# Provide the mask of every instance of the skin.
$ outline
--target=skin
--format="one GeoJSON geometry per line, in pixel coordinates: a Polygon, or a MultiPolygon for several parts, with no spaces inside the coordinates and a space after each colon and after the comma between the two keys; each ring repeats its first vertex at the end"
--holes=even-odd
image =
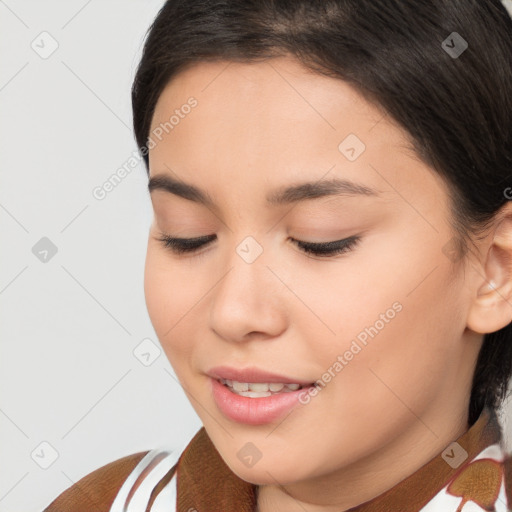
{"type": "Polygon", "coordinates": [[[442,250],[453,237],[447,184],[415,155],[405,132],[343,81],[312,74],[291,58],[281,57],[259,63],[200,63],[180,73],[167,86],[158,100],[151,127],[152,131],[193,95],[199,104],[149,151],[150,175],[167,174],[202,188],[216,203],[214,210],[161,190],[151,192],[154,215],[149,233],[145,273],[146,302],[151,321],[169,360],[207,432],[226,464],[242,479],[259,485],[258,511],[343,511],[381,494],[425,464],[466,431],[471,380],[484,333],[495,331],[511,322],[510,273],[512,231],[506,208],[465,259],[454,262],[442,250]],[[255,427],[234,422],[222,415],[212,399],[207,369],[222,364],[238,367],[253,366],[314,382],[328,370],[362,330],[375,323],[397,300],[403,308],[307,405],[299,405],[283,420],[255,427]],[[265,194],[284,185],[341,177],[378,190],[379,196],[331,196],[275,207],[265,204],[265,194]],[[329,258],[304,254],[290,239],[322,242],[340,239],[359,234],[362,238],[351,251],[329,258]],[[176,255],[158,239],[163,234],[187,238],[216,234],[218,238],[192,255],[176,255]],[[237,254],[236,247],[250,235],[264,248],[262,254],[250,265],[237,254]],[[367,146],[355,161],[349,161],[337,147],[352,132],[367,146]],[[236,455],[248,441],[257,446],[263,457],[249,469],[236,455]]]}

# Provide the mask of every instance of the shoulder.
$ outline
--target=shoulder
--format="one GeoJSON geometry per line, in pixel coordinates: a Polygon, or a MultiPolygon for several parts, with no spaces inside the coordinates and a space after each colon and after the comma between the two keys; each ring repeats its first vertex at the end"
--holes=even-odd
{"type": "Polygon", "coordinates": [[[129,455],[111,462],[91,472],[63,492],[45,508],[43,512],[88,512],[92,511],[99,512],[108,512],[116,496],[124,482],[137,465],[150,451],[144,451],[129,455]]]}

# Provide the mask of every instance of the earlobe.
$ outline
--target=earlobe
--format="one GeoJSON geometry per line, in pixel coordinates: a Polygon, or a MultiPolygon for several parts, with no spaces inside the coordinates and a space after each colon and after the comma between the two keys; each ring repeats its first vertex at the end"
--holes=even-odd
{"type": "Polygon", "coordinates": [[[479,276],[476,294],[471,305],[468,316],[467,325],[473,331],[483,334],[495,332],[509,324],[512,320],[512,203],[507,203],[497,216],[491,231],[493,234],[492,239],[484,260],[480,268],[486,269],[484,273],[479,276]]]}

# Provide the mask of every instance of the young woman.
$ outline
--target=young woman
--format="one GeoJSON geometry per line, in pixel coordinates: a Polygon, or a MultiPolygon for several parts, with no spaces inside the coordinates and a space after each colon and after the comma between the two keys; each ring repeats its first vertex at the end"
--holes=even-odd
{"type": "Polygon", "coordinates": [[[500,0],[208,0],[170,0],[163,6],[150,29],[132,89],[135,136],[147,167],[154,218],[149,235],[145,275],[146,301],[151,321],[166,353],[203,426],[187,446],[136,453],[95,470],[59,496],[45,511],[170,511],[453,512],[482,510],[504,512],[512,507],[512,459],[507,455],[497,415],[512,372],[512,83],[512,20],[500,0]]]}

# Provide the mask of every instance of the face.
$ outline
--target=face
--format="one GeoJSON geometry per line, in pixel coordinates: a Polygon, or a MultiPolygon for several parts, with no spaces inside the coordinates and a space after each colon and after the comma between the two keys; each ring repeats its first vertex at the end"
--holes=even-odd
{"type": "Polygon", "coordinates": [[[468,348],[465,320],[471,292],[464,284],[463,271],[452,262],[448,189],[438,176],[415,156],[405,133],[385,113],[368,102],[345,82],[313,74],[291,59],[282,57],[261,63],[201,63],[182,72],[168,84],[158,101],[151,126],[149,160],[154,216],[149,234],[145,274],[145,295],[150,318],[169,361],[219,453],[235,473],[251,483],[292,483],[317,478],[371,461],[378,465],[391,452],[396,458],[412,449],[411,439],[424,439],[427,444],[466,400],[478,347],[468,348]],[[282,377],[241,373],[240,382],[304,383],[298,392],[281,390],[278,397],[242,397],[211,378],[212,369],[221,365],[238,370],[259,369],[282,377]],[[165,238],[204,238],[202,246],[192,252],[179,253],[165,243],[165,238]],[[199,202],[198,196],[164,185],[164,177],[195,186],[210,202],[199,202]],[[334,254],[306,252],[302,243],[319,244],[341,240],[334,254]],[[327,189],[335,180],[345,180],[335,191],[327,189]],[[314,183],[286,194],[285,188],[314,183]],[[246,454],[260,459],[250,464],[246,454]]]}

